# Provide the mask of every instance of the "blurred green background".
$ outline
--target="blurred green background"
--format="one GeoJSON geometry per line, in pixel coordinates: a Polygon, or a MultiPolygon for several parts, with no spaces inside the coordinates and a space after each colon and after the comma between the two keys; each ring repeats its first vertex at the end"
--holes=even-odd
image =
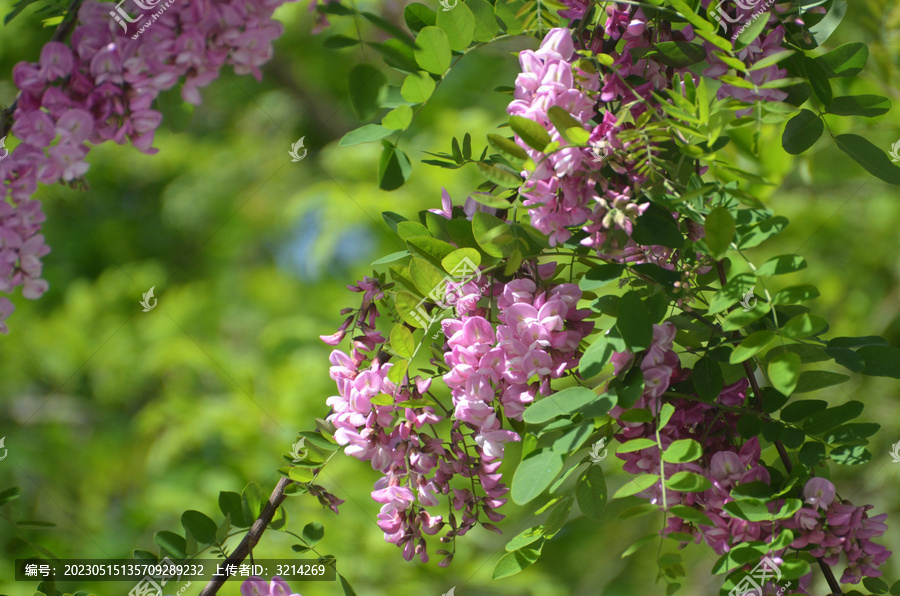
{"type": "MultiPolygon", "coordinates": [[[[159,530],[181,531],[180,513],[195,508],[219,520],[217,493],[257,481],[268,495],[296,435],[328,412],[324,400],[336,391],[328,376],[328,347],[316,338],[341,324],[340,309],[358,301],[344,286],[370,272],[369,262],[396,249],[379,214],[387,209],[411,217],[419,210],[439,206],[442,185],[459,205],[481,180],[475,168],[444,170],[421,164],[425,151],[448,151],[451,137],[471,130],[476,154],[503,117],[509,97],[490,90],[513,83],[518,69],[513,53],[538,41],[515,38],[468,54],[440,86],[401,143],[414,165],[409,183],[393,193],[378,190],[375,180],[380,144],[337,147],[341,135],[359,125],[347,102],[347,73],[354,64],[367,61],[383,68],[393,85],[403,80],[372,51],[323,49],[323,39],[333,33],[355,34],[353,20],[334,17],[332,29],[314,37],[306,1],[278,9],[285,28],[261,82],[226,71],[207,88],[186,129],[176,134],[164,123],[156,137],[157,156],[108,143],[91,151],[87,193],[46,185],[37,192],[48,218],[42,231],[53,251],[42,260],[50,290],[36,303],[16,297],[9,335],[0,339],[0,436],[6,436],[7,459],[0,463],[0,490],[19,485],[24,496],[0,510],[0,594],[32,595],[37,583],[13,581],[13,560],[48,551],[61,558],[127,558],[134,549],[156,550],[152,535],[159,530]],[[301,136],[310,152],[302,162],[292,164],[287,150],[301,136]],[[158,306],[145,314],[137,302],[154,285],[158,306]],[[38,520],[57,524],[52,528],[11,525],[9,521],[38,520]]],[[[332,555],[359,595],[416,594],[439,595],[456,586],[455,594],[648,596],[665,592],[655,581],[657,540],[623,561],[619,556],[636,538],[659,529],[659,516],[617,521],[616,513],[637,503],[634,498],[611,503],[601,524],[574,513],[537,564],[511,579],[491,581],[491,572],[507,540],[532,524],[532,507],[505,506],[504,537],[477,528],[461,539],[451,569],[405,562],[374,524],[379,506],[368,497],[376,475],[367,464],[339,455],[326,467],[321,483],[346,502],[337,517],[306,495],[288,499],[288,529],[297,532],[311,520],[326,526],[319,550],[332,555]]],[[[900,203],[897,190],[870,176],[825,138],[798,159],[781,150],[779,126],[766,128],[759,158],[749,154],[749,134],[739,130],[726,158],[777,183],[752,189],[791,223],[786,232],[751,253],[758,263],[773,255],[799,251],[811,265],[783,283],[815,283],[823,294],[812,307],[834,324],[830,336],[880,334],[900,346],[900,203]]],[[[859,398],[884,429],[872,438],[873,462],[856,469],[833,468],[840,495],[890,514],[885,544],[899,552],[900,464],[890,464],[889,446],[900,440],[900,388],[888,379],[856,376],[849,382],[821,393],[833,403],[859,398]]],[[[886,0],[857,0],[828,46],[860,39],[870,45],[870,62],[861,80],[836,80],[846,93],[879,93],[900,101],[900,5],[886,0]]],[[[49,33],[30,9],[0,30],[0,105],[12,102],[11,67],[20,60],[35,61],[49,33]]],[[[834,133],[853,130],[886,149],[900,137],[900,105],[872,122],[832,120],[834,133]]],[[[710,576],[713,553],[692,545],[686,549],[686,594],[717,595],[723,576],[710,576]]],[[[256,558],[291,557],[291,536],[269,530],[255,551],[256,558]]],[[[60,587],[91,590],[102,596],[125,595],[132,586],[118,583],[87,583],[60,587]]],[[[304,596],[342,594],[337,582],[294,584],[304,596]]],[[[603,462],[611,492],[626,481],[613,456],[603,462]]],[[[397,16],[406,1],[367,6],[397,16]]],[[[885,579],[898,580],[900,564],[890,561],[885,579]]],[[[363,27],[365,39],[382,39],[377,31],[363,27]]],[[[12,0],[1,0],[0,14],[9,12],[12,0]]],[[[505,470],[519,455],[512,446],[505,470]]],[[[237,583],[219,593],[238,594],[237,583]]]]}

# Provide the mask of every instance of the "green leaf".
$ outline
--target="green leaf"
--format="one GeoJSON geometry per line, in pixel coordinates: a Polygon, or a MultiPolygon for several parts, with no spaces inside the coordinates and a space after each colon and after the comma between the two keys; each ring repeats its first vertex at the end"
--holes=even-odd
{"type": "Polygon", "coordinates": [[[475,21],[474,40],[481,42],[485,42],[492,41],[499,31],[500,27],[494,14],[494,7],[484,0],[466,0],[466,5],[472,11],[475,21]]]}
{"type": "Polygon", "coordinates": [[[851,42],[840,46],[814,59],[829,78],[840,77],[851,77],[857,75],[865,67],[869,52],[866,44],[859,42],[851,42]]]}
{"type": "Polygon", "coordinates": [[[513,477],[511,488],[511,498],[516,504],[523,505],[528,503],[538,497],[550,484],[562,468],[563,458],[550,449],[546,448],[530,453],[518,466],[513,477]]]}
{"type": "Polygon", "coordinates": [[[806,371],[801,373],[797,386],[794,392],[795,394],[815,391],[830,386],[836,385],[848,381],[850,377],[843,374],[827,371],[806,371]]]}
{"type": "Polygon", "coordinates": [[[789,352],[785,352],[774,357],[768,364],[768,374],[773,386],[784,395],[789,396],[793,393],[799,381],[801,362],[800,356],[794,353],[789,352]]]}
{"type": "Polygon", "coordinates": [[[429,74],[423,71],[415,73],[411,73],[405,78],[401,88],[401,94],[404,99],[414,104],[418,104],[426,102],[431,96],[434,91],[436,86],[434,81],[429,74]]]}
{"type": "MultiPolygon", "coordinates": [[[[648,209],[636,219],[633,226],[632,237],[638,244],[659,245],[679,249],[684,246],[685,239],[678,227],[669,210],[651,202],[648,209]]],[[[598,267],[611,267],[615,265],[601,265],[598,267]]]]}
{"type": "Polygon", "coordinates": [[[354,590],[348,581],[344,576],[339,574],[339,578],[341,583],[341,586],[345,596],[358,596],[354,590]]]}
{"type": "Polygon", "coordinates": [[[548,132],[541,125],[534,121],[520,116],[510,116],[509,121],[510,126],[517,135],[529,146],[539,151],[543,151],[546,146],[551,142],[551,138],[548,132]]]}
{"type": "MultiPolygon", "coordinates": [[[[382,43],[374,42],[366,42],[366,45],[373,48],[381,54],[386,64],[402,72],[413,73],[420,69],[415,61],[413,48],[400,40],[394,39],[389,39],[382,43]]],[[[394,107],[387,105],[390,100],[386,94],[379,104],[383,107],[394,107]]],[[[389,86],[386,93],[396,93],[389,86]]]]}
{"type": "MultiPolygon", "coordinates": [[[[457,249],[448,242],[441,241],[428,235],[408,235],[404,237],[411,252],[415,255],[420,256],[427,260],[436,266],[442,266],[443,260],[457,249]]],[[[398,225],[401,229],[405,226],[407,222],[398,225]]]]}
{"type": "Polygon", "coordinates": [[[339,146],[346,147],[376,141],[384,138],[395,132],[390,129],[378,124],[366,124],[345,134],[339,142],[339,146]]]}
{"type": "Polygon", "coordinates": [[[404,19],[409,29],[415,33],[417,33],[423,28],[427,26],[434,26],[436,23],[436,16],[435,12],[422,3],[411,3],[404,8],[404,19]]]}
{"type": "Polygon", "coordinates": [[[726,207],[716,207],[707,215],[704,227],[705,229],[705,239],[712,255],[717,260],[722,258],[727,251],[734,237],[735,227],[735,223],[733,218],[726,207]]]}
{"type": "Polygon", "coordinates": [[[351,108],[360,120],[369,120],[379,111],[379,98],[382,88],[387,84],[387,79],[381,70],[369,64],[357,64],[351,70],[349,76],[349,88],[351,108]]]}
{"type": "Polygon", "coordinates": [[[696,362],[693,368],[692,379],[694,388],[699,396],[704,400],[711,401],[715,400],[719,395],[724,387],[724,378],[719,364],[713,360],[709,356],[705,356],[696,362]]]}
{"type": "Polygon", "coordinates": [[[604,399],[586,387],[570,387],[534,402],[525,409],[523,419],[526,423],[535,424],[540,424],[561,416],[572,413],[593,402],[604,399]]]}
{"type": "Polygon", "coordinates": [[[565,141],[571,144],[585,144],[589,138],[590,133],[584,129],[584,125],[577,120],[561,107],[557,106],[552,106],[548,111],[548,117],[565,141]],[[569,129],[573,131],[569,135],[569,129]]]}
{"type": "Polygon", "coordinates": [[[600,336],[587,348],[579,362],[579,370],[582,377],[587,379],[599,374],[609,361],[614,351],[608,340],[605,336],[600,336]]]}
{"type": "Polygon", "coordinates": [[[309,546],[313,546],[319,542],[324,536],[324,526],[318,522],[311,522],[305,525],[301,533],[301,537],[309,546]]]}
{"type": "Polygon", "coordinates": [[[714,522],[706,515],[702,512],[684,505],[677,505],[670,507],[669,512],[676,516],[681,518],[686,521],[700,525],[715,527],[714,522]]]}
{"type": "Polygon", "coordinates": [[[740,301],[747,292],[757,284],[757,279],[755,275],[748,273],[742,273],[737,275],[727,282],[715,295],[709,304],[708,314],[715,314],[723,311],[740,301]]]}
{"type": "Polygon", "coordinates": [[[800,339],[816,335],[827,329],[828,325],[827,321],[822,317],[808,313],[802,313],[788,320],[782,327],[780,331],[784,336],[795,339],[800,339]]]}
{"type": "Polygon", "coordinates": [[[437,13],[436,22],[437,26],[443,30],[447,35],[449,43],[450,49],[454,51],[462,52],[467,49],[474,39],[475,29],[475,18],[473,14],[466,4],[459,2],[452,11],[442,10],[437,13]]]}
{"type": "Polygon", "coordinates": [[[791,403],[782,409],[780,417],[782,421],[790,423],[795,423],[805,419],[815,413],[824,410],[827,406],[827,402],[823,400],[799,400],[791,403]]]}
{"type": "Polygon", "coordinates": [[[618,315],[616,325],[630,350],[636,352],[648,348],[652,339],[652,328],[653,322],[647,309],[639,294],[634,291],[628,291],[620,298],[618,306],[618,315]]]}
{"type": "Polygon", "coordinates": [[[660,506],[648,503],[644,503],[624,510],[617,515],[616,519],[621,519],[621,520],[644,516],[659,511],[660,506]]]}
{"type": "Polygon", "coordinates": [[[607,488],[602,468],[592,464],[579,477],[575,486],[575,496],[579,507],[586,517],[596,520],[601,520],[607,501],[607,488]]]}
{"type": "Polygon", "coordinates": [[[154,536],[154,541],[158,546],[175,560],[183,560],[187,558],[186,548],[187,544],[184,538],[172,532],[166,531],[159,531],[154,536]]]}
{"type": "Polygon", "coordinates": [[[507,553],[500,558],[494,568],[492,575],[492,579],[497,580],[517,574],[534,563],[539,559],[543,543],[543,539],[533,545],[529,545],[512,552],[507,553]]]}
{"type": "Polygon", "coordinates": [[[401,357],[407,359],[412,358],[415,348],[415,342],[409,329],[401,324],[393,326],[390,335],[390,345],[394,352],[401,357]]]}
{"type": "Polygon", "coordinates": [[[888,98],[876,95],[858,95],[856,96],[845,96],[835,98],[827,111],[832,114],[844,116],[854,116],[875,117],[886,113],[892,108],[892,103],[888,98]]]}
{"type": "MultiPolygon", "coordinates": [[[[769,19],[768,11],[767,11],[755,19],[749,24],[742,27],[743,30],[734,41],[734,50],[738,51],[743,49],[758,39],[760,35],[767,26],[769,19]]],[[[766,8],[764,5],[758,8],[766,8]]]]}
{"type": "Polygon", "coordinates": [[[433,315],[429,315],[424,306],[420,304],[421,300],[409,292],[401,291],[396,294],[395,304],[398,314],[405,322],[416,328],[426,328],[430,322],[433,315]]]}
{"type": "Polygon", "coordinates": [[[687,463],[699,459],[702,455],[702,448],[698,442],[692,439],[683,439],[675,441],[668,446],[663,454],[662,458],[664,462],[673,463],[687,463]]]}
{"type": "Polygon", "coordinates": [[[762,330],[754,333],[744,339],[732,352],[729,358],[730,364],[738,364],[752,357],[764,349],[776,335],[770,330],[762,330]]]}
{"type": "Polygon", "coordinates": [[[218,499],[219,507],[223,514],[230,519],[232,526],[239,528],[245,528],[250,526],[252,520],[245,520],[243,511],[241,495],[237,493],[228,491],[220,491],[218,499]]]}
{"type": "Polygon", "coordinates": [[[476,165],[482,175],[490,181],[506,188],[517,188],[521,186],[523,181],[519,175],[503,167],[502,165],[498,166],[478,161],[476,165]]]}
{"type": "Polygon", "coordinates": [[[804,56],[802,59],[802,63],[807,75],[809,83],[815,95],[826,108],[830,105],[833,99],[833,94],[830,81],[827,74],[821,65],[811,58],[804,56]]]}
{"type": "Polygon", "coordinates": [[[507,543],[504,548],[508,552],[513,552],[540,539],[542,535],[542,530],[541,526],[533,526],[521,532],[507,543]]]}
{"type": "Polygon", "coordinates": [[[629,453],[649,448],[657,448],[657,443],[655,440],[647,438],[635,438],[621,444],[616,452],[620,454],[629,453]]]}
{"type": "Polygon", "coordinates": [[[655,59],[670,67],[681,68],[686,67],[706,59],[706,52],[701,46],[684,41],[665,41],[655,45],[656,52],[654,56],[655,59]]]}
{"type": "MultiPolygon", "coordinates": [[[[409,267],[410,275],[417,289],[422,296],[429,297],[430,302],[437,302],[430,295],[437,290],[439,294],[444,277],[444,273],[424,259],[413,258],[410,263],[409,267]]],[[[439,296],[439,300],[443,298],[443,296],[439,296]]]]}
{"type": "Polygon", "coordinates": [[[411,170],[411,165],[405,153],[387,141],[382,140],[383,148],[379,164],[378,176],[379,186],[382,190],[394,190],[402,186],[409,177],[411,170]]]}
{"type": "Polygon", "coordinates": [[[799,304],[799,303],[813,299],[820,295],[818,289],[814,286],[806,284],[791,286],[780,291],[775,294],[772,300],[772,304],[777,305],[799,304]]]}
{"type": "Polygon", "coordinates": [[[732,312],[723,320],[721,325],[723,331],[727,332],[739,330],[755,322],[766,315],[772,309],[768,303],[759,303],[750,311],[746,311],[742,309],[737,309],[732,312]]]}
{"type": "Polygon", "coordinates": [[[736,241],[739,249],[751,248],[756,246],[782,231],[788,223],[787,219],[781,216],[776,216],[762,221],[752,226],[739,228],[736,241]]]}
{"type": "Polygon", "coordinates": [[[555,452],[561,455],[566,455],[579,449],[594,432],[594,425],[593,420],[585,420],[580,424],[567,432],[554,442],[552,447],[555,452]]]}
{"type": "Polygon", "coordinates": [[[850,401],[845,403],[813,414],[808,417],[803,424],[803,428],[809,435],[816,435],[824,433],[844,423],[856,418],[862,413],[864,406],[860,401],[850,401]]]}
{"type": "Polygon", "coordinates": [[[806,442],[801,448],[798,453],[798,460],[805,466],[811,470],[825,458],[825,447],[821,443],[815,442],[806,442]]]}
{"type": "Polygon", "coordinates": [[[666,482],[666,487],[679,492],[702,492],[710,488],[712,485],[710,481],[701,475],[692,472],[684,471],[679,471],[672,475],[666,482]]]}
{"type": "Polygon", "coordinates": [[[900,348],[888,345],[868,345],[860,348],[856,353],[862,357],[865,363],[865,367],[862,373],[871,376],[882,376],[900,379],[900,348]]]}
{"type": "Polygon", "coordinates": [[[387,113],[382,120],[382,125],[386,128],[394,130],[401,130],[405,129],[411,124],[413,116],[413,112],[410,106],[406,105],[401,105],[387,113]]]}
{"type": "Polygon", "coordinates": [[[641,474],[633,477],[612,496],[613,499],[622,498],[633,495],[654,486],[660,480],[658,475],[654,474],[641,474]]]}
{"type": "Polygon", "coordinates": [[[288,476],[293,480],[300,483],[307,483],[312,481],[314,477],[313,471],[306,467],[290,467],[288,470],[288,476]]]}
{"type": "Polygon", "coordinates": [[[512,140],[496,134],[487,134],[489,144],[513,165],[521,167],[528,158],[527,152],[512,140]]]}
{"type": "Polygon", "coordinates": [[[817,141],[824,131],[824,123],[818,115],[806,109],[802,109],[799,113],[788,121],[782,137],[783,148],[790,154],[795,155],[802,153],[811,147],[817,141]]]}
{"type": "Polygon", "coordinates": [[[448,38],[444,30],[434,26],[426,26],[420,30],[416,38],[415,60],[423,70],[431,73],[441,75],[449,68],[452,57],[448,38]]]}
{"type": "Polygon", "coordinates": [[[771,516],[764,500],[752,498],[744,498],[724,504],[723,508],[730,516],[736,518],[753,522],[767,521],[771,516]]]}
{"type": "Polygon", "coordinates": [[[872,455],[863,445],[843,445],[833,449],[829,455],[834,462],[841,465],[859,465],[871,461],[872,455]]]}
{"type": "Polygon", "coordinates": [[[839,148],[857,162],[871,174],[890,184],[900,185],[900,168],[892,163],[884,152],[867,140],[857,135],[850,134],[836,135],[836,141],[839,148]]]}
{"type": "Polygon", "coordinates": [[[473,248],[461,248],[455,250],[443,258],[441,262],[444,271],[456,277],[463,277],[467,279],[476,275],[481,262],[481,254],[473,248]]]}
{"type": "Polygon", "coordinates": [[[186,531],[192,535],[197,542],[205,544],[214,544],[216,540],[217,525],[212,519],[198,511],[190,510],[183,513],[181,519],[182,525],[186,531]]]}
{"type": "Polygon", "coordinates": [[[756,274],[759,277],[787,274],[802,270],[806,268],[807,264],[804,258],[798,255],[791,254],[777,256],[770,259],[757,269],[756,274]]]}
{"type": "Polygon", "coordinates": [[[621,558],[625,558],[629,556],[646,544],[650,542],[660,535],[656,533],[652,533],[644,536],[640,538],[633,543],[622,553],[621,558]]]}
{"type": "Polygon", "coordinates": [[[617,264],[602,264],[594,267],[587,271],[581,278],[578,284],[580,289],[586,292],[595,290],[606,285],[611,281],[619,279],[625,270],[625,266],[617,264]]]}
{"type": "Polygon", "coordinates": [[[22,493],[21,489],[18,487],[11,487],[0,492],[0,507],[20,497],[22,493]]]}

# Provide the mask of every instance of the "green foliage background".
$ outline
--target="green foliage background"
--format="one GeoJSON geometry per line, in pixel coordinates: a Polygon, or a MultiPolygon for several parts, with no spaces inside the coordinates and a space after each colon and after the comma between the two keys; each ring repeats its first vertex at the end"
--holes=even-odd
{"type": "MultiPolygon", "coordinates": [[[[321,44],[329,33],[355,34],[353,21],[336,19],[333,29],[315,37],[305,1],[278,10],[286,30],[261,83],[226,71],[207,89],[184,132],[159,129],[154,157],[108,143],[91,151],[87,193],[46,185],[37,192],[48,218],[43,232],[53,251],[43,259],[50,290],[36,303],[16,297],[10,335],[0,339],[0,430],[10,454],[0,465],[0,490],[19,485],[25,494],[0,510],[0,594],[32,595],[36,584],[12,581],[14,561],[45,549],[62,558],[121,558],[138,549],[154,550],[153,533],[164,529],[180,531],[180,513],[195,508],[218,519],[217,494],[256,481],[269,493],[296,434],[327,413],[325,399],[336,391],[328,376],[328,348],[316,336],[332,333],[341,321],[338,311],[356,300],[344,287],[369,271],[368,262],[395,249],[379,214],[386,209],[408,215],[439,205],[442,185],[459,205],[481,180],[476,169],[443,170],[420,164],[425,151],[448,151],[451,136],[472,131],[476,154],[503,117],[509,97],[489,90],[513,83],[518,67],[512,52],[538,42],[518,38],[468,54],[440,86],[401,144],[414,163],[408,184],[390,194],[376,188],[379,144],[337,147],[341,135],[359,125],[347,101],[347,72],[363,60],[388,70],[372,49],[327,50],[321,44]],[[291,163],[287,149],[302,136],[310,153],[301,163],[291,163]],[[144,314],[137,301],[153,285],[158,307],[144,314]],[[56,528],[13,526],[24,519],[53,522],[56,528]]],[[[477,529],[463,538],[451,569],[405,562],[374,525],[379,506],[368,497],[376,475],[368,465],[339,454],[324,471],[321,483],[346,501],[337,517],[306,495],[288,499],[288,528],[296,532],[312,520],[325,524],[322,552],[331,553],[360,595],[441,594],[456,586],[457,596],[481,594],[642,596],[660,593],[649,545],[623,561],[619,555],[637,538],[658,529],[658,516],[616,521],[617,512],[635,503],[613,501],[602,524],[575,513],[535,566],[507,580],[491,581],[491,571],[507,540],[531,524],[531,509],[507,505],[502,537],[477,529]]],[[[754,189],[775,212],[792,220],[786,232],[754,253],[757,264],[776,254],[799,252],[810,262],[789,283],[815,283],[823,293],[811,306],[834,324],[829,336],[879,334],[900,345],[900,203],[895,189],[868,175],[825,138],[800,158],[781,150],[779,127],[764,129],[760,156],[750,154],[750,133],[730,146],[730,158],[778,184],[754,189]]],[[[887,452],[900,438],[898,386],[888,379],[859,377],[822,393],[832,404],[859,398],[883,430],[872,439],[873,462],[859,469],[835,469],[839,495],[889,514],[888,548],[900,552],[898,489],[900,464],[891,464],[887,452]]],[[[857,0],[828,46],[862,40],[871,47],[868,70],[844,92],[884,94],[896,101],[892,113],[854,131],[886,149],[900,137],[900,6],[888,0],[857,0]]],[[[11,67],[19,60],[35,61],[48,35],[31,8],[0,31],[0,105],[12,102],[11,67]]],[[[690,594],[717,594],[723,578],[708,575],[714,555],[694,546],[685,550],[690,594]]],[[[254,553],[259,558],[290,558],[291,536],[270,530],[254,553]]],[[[305,596],[341,594],[339,583],[310,583],[292,586],[305,596]]],[[[125,594],[132,587],[114,582],[63,586],[105,594],[125,594]]],[[[612,455],[603,463],[612,493],[625,479],[612,455]]],[[[891,584],[900,567],[894,560],[885,568],[891,584]]],[[[400,15],[404,3],[392,2],[383,9],[400,15]]],[[[511,446],[505,470],[519,455],[511,446]]],[[[8,13],[12,2],[1,0],[0,13],[8,13]]],[[[238,594],[236,583],[220,593],[238,594]]]]}

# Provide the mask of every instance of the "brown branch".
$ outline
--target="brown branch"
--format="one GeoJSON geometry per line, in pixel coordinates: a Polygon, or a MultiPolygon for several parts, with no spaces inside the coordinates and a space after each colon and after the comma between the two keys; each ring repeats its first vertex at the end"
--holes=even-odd
{"type": "MultiPolygon", "coordinates": [[[[49,41],[53,42],[58,41],[64,41],[72,31],[77,21],[77,14],[83,0],[72,0],[67,12],[66,17],[58,26],[49,41]]],[[[16,109],[18,101],[23,93],[19,92],[12,104],[0,112],[0,138],[7,136],[13,123],[12,116],[16,109]]]]}
{"type": "MultiPolygon", "coordinates": [[[[247,534],[229,557],[222,563],[222,567],[232,564],[239,564],[244,560],[259,541],[282,503],[286,498],[285,489],[295,481],[282,477],[271,494],[263,510],[251,527],[247,534]]],[[[199,596],[211,596],[217,594],[229,577],[213,577],[201,592],[199,596]]]]}
{"type": "MultiPolygon", "coordinates": [[[[762,393],[753,371],[749,360],[744,360],[743,365],[745,375],[753,391],[756,403],[756,407],[759,412],[763,412],[762,393]]],[[[821,558],[816,558],[820,568],[828,584],[833,596],[841,596],[843,593],[837,580],[830,566],[825,563],[821,558]]],[[[782,462],[788,474],[793,470],[793,465],[787,452],[784,446],[780,440],[775,440],[774,444],[782,462]]],[[[716,265],[720,283],[724,286],[726,282],[726,278],[722,262],[717,260],[716,265]]],[[[732,339],[738,339],[742,337],[739,331],[734,331],[731,335],[732,339]]]]}

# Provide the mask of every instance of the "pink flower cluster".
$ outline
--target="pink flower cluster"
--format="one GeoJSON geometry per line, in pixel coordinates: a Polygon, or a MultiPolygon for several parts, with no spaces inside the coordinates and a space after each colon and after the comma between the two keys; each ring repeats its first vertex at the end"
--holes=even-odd
{"type": "Polygon", "coordinates": [[[856,507],[848,501],[835,500],[836,488],[831,482],[822,478],[812,478],[806,484],[803,495],[807,506],[797,511],[792,519],[781,524],[794,532],[795,540],[791,543],[792,548],[812,547],[810,554],[821,558],[827,565],[836,565],[842,552],[846,555],[848,563],[841,577],[841,583],[859,583],[863,576],[880,577],[883,573],[877,568],[892,555],[883,545],[876,544],[870,539],[882,536],[886,530],[886,513],[869,518],[866,512],[873,506],[856,507]]]}
{"type": "MultiPolygon", "coordinates": [[[[869,540],[884,533],[886,513],[870,519],[864,514],[871,506],[860,507],[834,502],[835,488],[828,480],[813,478],[805,485],[804,498],[811,507],[802,507],[792,518],[778,523],[745,521],[728,514],[723,506],[734,500],[730,492],[738,485],[757,481],[766,484],[771,482],[770,473],[760,460],[761,450],[759,439],[754,436],[737,449],[728,438],[737,436],[737,422],[742,413],[719,408],[744,406],[748,382],[743,379],[724,388],[714,403],[664,396],[670,386],[686,379],[690,373],[682,368],[672,346],[676,328],[668,322],[653,327],[653,339],[649,348],[641,354],[639,366],[644,379],[644,391],[633,407],[647,409],[656,416],[665,402],[675,407],[670,421],[659,431],[663,451],[676,440],[692,439],[700,443],[704,452],[700,459],[686,463],[664,463],[666,479],[683,470],[707,478],[712,487],[702,492],[682,492],[666,489],[665,506],[684,505],[702,512],[713,522],[713,526],[691,524],[676,516],[669,517],[664,533],[685,533],[705,542],[720,556],[739,543],[753,541],[770,541],[781,528],[793,530],[795,538],[790,547],[797,549],[811,547],[810,553],[831,565],[837,564],[840,552],[847,554],[848,564],[840,581],[858,583],[863,575],[876,577],[882,574],[876,568],[890,556],[890,552],[869,540]]],[[[633,474],[660,474],[660,449],[653,447],[616,455],[624,461],[623,470],[633,474]]],[[[655,439],[655,424],[622,421],[624,409],[617,406],[610,413],[623,429],[615,438],[621,442],[641,438],[655,439]]],[[[635,363],[636,355],[626,352],[613,355],[614,373],[620,376],[635,363]]],[[[662,487],[659,483],[637,494],[662,507],[662,487]]],[[[804,593],[811,580],[810,574],[800,579],[799,593],[804,593]]],[[[777,564],[785,552],[783,548],[772,555],[777,564]]],[[[769,505],[773,512],[785,502],[781,500],[769,505]]]]}
{"type": "MultiPolygon", "coordinates": [[[[502,418],[521,420],[525,408],[538,394],[551,395],[550,382],[577,366],[579,343],[594,327],[584,320],[590,311],[576,309],[582,293],[575,284],[546,285],[546,280],[554,274],[556,263],[546,263],[524,277],[492,285],[490,294],[467,284],[448,290],[461,294],[455,305],[457,316],[441,321],[446,340],[444,361],[450,370],[442,377],[451,390],[453,409],[449,444],[427,433],[425,428],[445,419],[429,405],[402,403],[427,396],[432,380],[416,377],[400,384],[388,378],[393,365],[382,356],[370,357],[386,340],[373,329],[377,311],[374,301],[383,296],[377,280],[369,277],[350,289],[364,294],[362,308],[346,320],[337,334],[321,338],[333,346],[342,341],[351,327],[364,331],[353,339],[354,347],[351,356],[335,349],[331,356],[331,377],[335,380],[339,394],[326,400],[333,412],[326,419],[335,426],[335,439],[348,454],[368,462],[384,476],[376,482],[372,498],[383,505],[377,519],[387,541],[402,547],[406,560],[418,555],[423,562],[428,560],[425,537],[450,525],[443,542],[464,534],[477,524],[499,532],[493,524],[505,517],[497,511],[506,501],[507,489],[498,471],[506,442],[520,440],[517,434],[503,427],[502,418]],[[425,508],[438,505],[438,495],[447,495],[454,511],[461,512],[461,519],[431,515],[425,508]],[[496,295],[497,327],[489,319],[489,308],[477,304],[496,295]],[[465,489],[450,486],[454,476],[469,479],[465,489]]],[[[449,555],[438,564],[446,566],[453,556],[445,550],[438,553],[449,555]]]]}
{"type": "MultiPolygon", "coordinates": [[[[49,251],[38,232],[44,217],[39,202],[30,199],[39,183],[73,183],[86,173],[88,145],[111,141],[122,144],[129,140],[141,152],[156,153],[150,145],[163,116],[151,107],[159,94],[184,80],[181,95],[186,102],[200,104],[199,89],[216,79],[222,66],[231,65],[237,74],[251,73],[258,79],[262,76],[259,67],[272,57],[272,41],[282,33],[282,25],[272,19],[273,12],[285,0],[234,0],[219,2],[196,0],[173,4],[157,18],[132,8],[133,22],[124,33],[114,18],[113,4],[88,0],[80,8],[70,47],[58,41],[45,44],[38,63],[20,62],[13,69],[13,81],[20,91],[10,132],[21,141],[0,164],[0,291],[8,292],[21,283],[25,298],[38,298],[48,286],[40,279],[41,269],[39,258],[49,251]],[[128,35],[153,18],[153,26],[141,35],[128,35]]],[[[13,309],[7,298],[0,298],[0,332],[7,332],[3,321],[13,309]]]]}

